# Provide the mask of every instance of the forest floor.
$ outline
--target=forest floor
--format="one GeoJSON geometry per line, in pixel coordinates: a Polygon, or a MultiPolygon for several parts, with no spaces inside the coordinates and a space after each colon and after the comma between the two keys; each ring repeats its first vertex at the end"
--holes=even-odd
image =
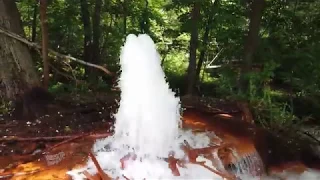
{"type": "MultiPolygon", "coordinates": [[[[48,167],[61,169],[85,162],[95,140],[100,137],[105,137],[111,134],[110,130],[114,122],[112,115],[116,110],[116,100],[117,95],[89,95],[83,96],[75,95],[63,97],[59,97],[60,101],[53,106],[47,115],[34,119],[16,119],[9,114],[0,116],[0,179],[13,178],[14,175],[17,179],[26,177],[26,172],[33,173],[41,170],[42,174],[48,174],[48,167]],[[24,167],[27,162],[38,161],[39,165],[32,165],[35,167],[24,167]],[[81,154],[78,157],[74,154],[81,154]],[[20,169],[20,174],[16,169],[20,169]],[[42,170],[47,168],[47,172],[42,170]],[[71,152],[72,156],[68,156],[71,152]]],[[[60,174],[54,173],[52,177],[46,179],[66,179],[67,177],[64,172],[60,174]]],[[[29,177],[32,179],[38,179],[35,177],[29,177]]],[[[45,178],[42,175],[40,179],[45,178]]]]}
{"type": "MultiPolygon", "coordinates": [[[[104,93],[99,94],[77,94],[60,96],[53,106],[50,107],[48,115],[33,119],[16,119],[9,114],[0,116],[0,179],[68,179],[66,172],[71,169],[84,164],[87,161],[89,153],[95,140],[112,134],[112,129],[114,122],[112,115],[117,111],[117,101],[119,96],[115,93],[107,95],[104,93]]],[[[241,115],[235,104],[226,102],[221,100],[215,100],[215,102],[209,102],[216,104],[211,111],[236,113],[237,115],[241,115]]],[[[182,102],[183,106],[190,106],[198,103],[205,104],[197,99],[187,99],[182,102]]]]}
{"type": "MultiPolygon", "coordinates": [[[[31,179],[35,180],[54,179],[70,179],[66,172],[72,169],[83,166],[87,162],[89,154],[96,139],[106,137],[112,134],[112,129],[114,122],[112,115],[116,112],[119,96],[114,93],[105,95],[105,93],[98,94],[72,95],[60,96],[55,105],[50,108],[48,114],[39,118],[33,119],[16,119],[9,115],[1,115],[0,120],[0,179],[31,179]]],[[[214,114],[224,114],[236,119],[243,119],[246,115],[236,102],[229,102],[218,99],[207,99],[206,97],[207,102],[203,102],[202,99],[192,98],[184,98],[182,101],[182,107],[196,106],[202,109],[206,108],[214,114]]]]}

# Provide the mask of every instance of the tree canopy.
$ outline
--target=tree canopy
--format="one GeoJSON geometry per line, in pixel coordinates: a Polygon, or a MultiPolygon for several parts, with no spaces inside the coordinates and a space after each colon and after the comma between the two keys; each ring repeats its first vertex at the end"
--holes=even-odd
{"type": "MultiPolygon", "coordinates": [[[[148,33],[156,43],[162,59],[162,65],[165,70],[171,87],[181,93],[198,93],[223,98],[241,99],[249,102],[254,111],[254,115],[263,125],[284,125],[291,124],[298,119],[303,120],[307,117],[319,118],[318,109],[320,105],[317,101],[320,91],[320,1],[312,0],[298,0],[292,1],[280,0],[180,0],[49,0],[47,10],[49,48],[64,54],[68,54],[85,61],[105,66],[114,73],[120,69],[118,64],[120,51],[126,36],[131,33],[148,33]]],[[[112,86],[113,79],[95,69],[64,60],[49,58],[50,66],[50,89],[55,92],[62,88],[72,90],[75,86],[79,89],[91,89],[90,83],[95,84],[94,88],[108,88],[112,86]],[[73,80],[89,80],[80,84],[73,80]]],[[[39,20],[39,3],[34,0],[18,0],[17,2],[27,39],[36,42],[41,42],[41,30],[39,20]]],[[[33,55],[40,73],[43,69],[40,56],[36,53],[33,55]]]]}

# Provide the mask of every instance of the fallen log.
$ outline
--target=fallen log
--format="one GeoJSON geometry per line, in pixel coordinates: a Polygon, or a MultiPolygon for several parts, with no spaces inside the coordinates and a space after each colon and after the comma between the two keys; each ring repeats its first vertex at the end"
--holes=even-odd
{"type": "Polygon", "coordinates": [[[14,136],[4,137],[0,138],[0,142],[20,141],[58,141],[75,138],[87,136],[94,138],[103,138],[112,135],[111,133],[93,134],[87,133],[89,134],[71,135],[60,136],[44,137],[18,137],[14,136]]]}

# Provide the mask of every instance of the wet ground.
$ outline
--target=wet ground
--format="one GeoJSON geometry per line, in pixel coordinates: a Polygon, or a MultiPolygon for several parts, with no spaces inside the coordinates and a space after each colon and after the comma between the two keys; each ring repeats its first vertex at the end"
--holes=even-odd
{"type": "MultiPolygon", "coordinates": [[[[73,167],[83,164],[86,160],[95,139],[99,137],[104,137],[111,133],[114,121],[111,115],[116,112],[117,106],[118,95],[114,94],[106,95],[102,94],[72,95],[67,95],[64,97],[59,97],[54,106],[49,109],[49,114],[33,119],[17,119],[9,114],[1,115],[0,120],[0,179],[6,178],[21,179],[28,177],[27,179],[58,179],[67,179],[65,172],[73,167]],[[45,174],[53,174],[49,177],[43,175],[45,174]],[[50,173],[51,169],[55,169],[54,173],[50,173]],[[63,169],[59,175],[59,170],[63,169]]],[[[227,112],[240,114],[236,107],[234,107],[221,101],[210,102],[213,103],[218,103],[221,108],[208,108],[215,113],[227,112]]],[[[195,99],[184,98],[183,103],[186,107],[202,105],[205,103],[195,99]]]]}
{"type": "MultiPolygon", "coordinates": [[[[111,115],[116,112],[118,95],[112,94],[92,94],[90,95],[71,95],[63,97],[59,97],[60,101],[49,111],[48,115],[35,119],[15,119],[9,115],[2,115],[0,118],[0,179],[37,179],[41,180],[62,179],[70,179],[65,173],[74,168],[82,166],[86,162],[93,143],[98,138],[106,137],[112,133],[112,128],[114,121],[111,115]]],[[[198,98],[183,98],[183,107],[197,107],[207,112],[221,120],[226,119],[231,119],[253,123],[245,107],[241,106],[237,103],[214,99],[206,99],[206,102],[198,98]]],[[[232,130],[221,136],[227,141],[234,143],[239,153],[244,155],[254,153],[255,149],[251,141],[246,138],[239,138],[235,137],[232,130]]],[[[198,118],[192,118],[184,117],[185,127],[200,131],[208,130],[208,126],[217,131],[216,127],[211,126],[209,120],[198,118]]],[[[306,167],[300,163],[289,167],[296,167],[300,170],[306,167]]],[[[233,160],[226,155],[221,155],[226,157],[230,164],[233,160]]],[[[280,168],[272,167],[275,169],[280,168]]]]}
{"type": "MultiPolygon", "coordinates": [[[[11,170],[16,169],[20,169],[22,174],[26,171],[25,168],[20,168],[19,165],[30,161],[34,161],[40,158],[39,163],[46,162],[46,156],[41,154],[46,151],[50,154],[58,153],[57,157],[60,156],[68,162],[73,163],[73,166],[84,159],[76,157],[74,154],[81,149],[85,152],[83,157],[86,157],[95,139],[100,136],[105,136],[109,134],[114,121],[111,116],[116,111],[116,95],[89,95],[85,96],[73,95],[71,96],[61,97],[55,102],[54,106],[49,108],[49,114],[33,119],[19,119],[15,118],[9,114],[1,115],[0,120],[0,179],[17,174],[17,172],[13,173],[11,170]],[[76,158],[75,161],[66,160],[70,157],[76,158]],[[70,152],[74,153],[70,156],[70,152]],[[58,144],[62,142],[61,146],[58,144]],[[64,152],[60,154],[57,152],[64,152]],[[19,168],[13,168],[17,166],[19,168]]],[[[64,168],[68,166],[63,163],[64,168]]],[[[56,179],[52,177],[48,179],[56,179]]]]}

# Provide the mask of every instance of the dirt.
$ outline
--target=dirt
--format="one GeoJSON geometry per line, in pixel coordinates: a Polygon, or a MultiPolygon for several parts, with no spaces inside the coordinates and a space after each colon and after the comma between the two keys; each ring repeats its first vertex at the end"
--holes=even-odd
{"type": "MultiPolygon", "coordinates": [[[[36,180],[35,176],[31,176],[34,172],[34,167],[37,171],[38,176],[44,172],[49,173],[43,169],[64,169],[62,174],[47,179],[65,179],[66,168],[71,169],[64,163],[59,163],[61,167],[48,166],[43,152],[54,154],[62,151],[65,155],[64,160],[70,157],[74,157],[77,153],[78,149],[82,149],[83,158],[68,160],[71,168],[84,162],[87,158],[89,152],[96,137],[85,136],[81,138],[68,142],[64,143],[63,142],[69,139],[90,133],[91,134],[105,135],[107,133],[111,133],[114,122],[112,115],[117,111],[117,102],[119,95],[115,93],[111,94],[101,93],[87,93],[85,94],[68,94],[57,98],[53,106],[49,106],[48,114],[37,118],[29,119],[17,118],[11,114],[1,115],[0,120],[0,179],[10,176],[20,174],[16,171],[23,172],[29,171],[28,176],[22,175],[16,176],[15,179],[22,177],[32,177],[36,180]],[[58,147],[53,148],[55,145],[62,142],[58,147]],[[33,162],[38,161],[38,163],[33,162]]],[[[221,110],[217,112],[236,112],[233,107],[229,106],[224,103],[219,102],[221,110]]],[[[187,106],[191,106],[199,103],[198,100],[192,100],[184,98],[182,103],[187,106]]]]}
{"type": "Polygon", "coordinates": [[[13,179],[30,179],[34,180],[38,179],[41,180],[64,179],[70,179],[66,172],[74,168],[79,168],[84,165],[88,159],[88,155],[94,142],[94,138],[86,137],[75,141],[68,143],[63,144],[46,153],[42,155],[33,157],[29,156],[29,159],[17,158],[17,156],[15,155],[0,157],[2,164],[5,162],[11,162],[11,168],[3,169],[0,179],[6,179],[4,178],[13,179]]]}
{"type": "MultiPolygon", "coordinates": [[[[97,95],[93,96],[92,94],[86,96],[72,95],[61,97],[56,101],[55,106],[51,107],[48,114],[34,119],[16,119],[11,114],[1,115],[0,120],[0,156],[5,156],[13,154],[28,154],[31,149],[27,151],[24,149],[28,149],[28,142],[25,146],[24,142],[19,142],[12,140],[5,140],[9,138],[18,138],[51,137],[72,135],[76,135],[91,132],[108,132],[113,124],[113,120],[111,116],[115,111],[116,101],[116,95],[108,95],[110,96],[97,95]],[[89,99],[94,99],[90,101],[89,99]]],[[[38,140],[35,148],[45,148],[48,142],[52,143],[52,141],[45,141],[38,140]]]]}
{"type": "MultiPolygon", "coordinates": [[[[15,119],[9,114],[0,116],[0,179],[39,179],[43,180],[60,179],[70,179],[66,172],[72,169],[83,166],[88,158],[88,153],[91,151],[92,145],[97,138],[106,137],[112,133],[112,127],[114,123],[112,116],[116,111],[119,97],[117,94],[95,93],[88,93],[84,95],[67,95],[59,97],[54,105],[50,107],[48,115],[33,119],[15,119]]],[[[243,122],[245,116],[235,102],[230,102],[207,98],[205,102],[198,98],[182,98],[182,103],[183,107],[197,107],[210,112],[213,116],[222,120],[232,118],[243,122]]],[[[226,134],[224,139],[230,141],[233,139],[237,148],[240,153],[247,154],[254,151],[253,144],[238,138],[231,134],[226,134]]],[[[198,118],[194,118],[189,120],[185,119],[185,125],[192,129],[202,131],[206,130],[209,126],[209,121],[202,121],[198,118]]]]}

